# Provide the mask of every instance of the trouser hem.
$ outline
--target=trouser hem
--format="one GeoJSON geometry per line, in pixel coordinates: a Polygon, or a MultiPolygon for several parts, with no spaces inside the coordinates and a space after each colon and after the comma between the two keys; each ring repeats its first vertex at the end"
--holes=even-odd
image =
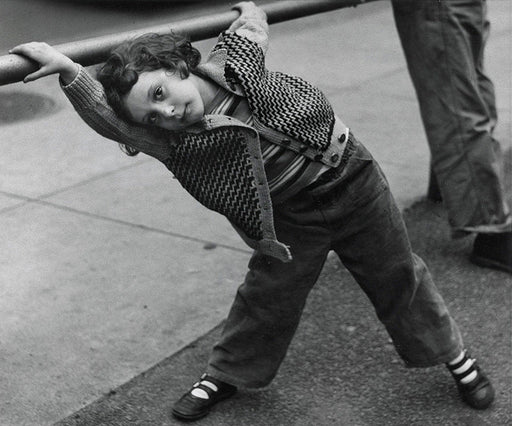
{"type": "Polygon", "coordinates": [[[512,218],[506,222],[501,224],[480,225],[474,226],[469,226],[458,228],[453,230],[452,235],[455,238],[463,237],[469,234],[474,233],[485,233],[494,234],[512,232],[512,218]]]}
{"type": "Polygon", "coordinates": [[[463,345],[456,345],[458,346],[444,354],[438,356],[438,357],[426,360],[418,361],[404,360],[406,368],[426,368],[436,366],[441,364],[445,364],[457,357],[463,350],[463,345]]]}
{"type": "Polygon", "coordinates": [[[262,388],[268,386],[270,382],[258,381],[245,381],[241,379],[225,373],[218,370],[214,367],[210,365],[207,369],[207,374],[219,380],[229,384],[237,387],[250,388],[256,389],[257,388],[262,388]]]}

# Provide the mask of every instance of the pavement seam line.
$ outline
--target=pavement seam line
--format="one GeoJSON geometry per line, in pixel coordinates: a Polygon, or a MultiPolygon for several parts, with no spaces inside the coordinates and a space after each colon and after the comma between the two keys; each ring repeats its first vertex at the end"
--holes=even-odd
{"type": "Polygon", "coordinates": [[[9,211],[14,210],[23,206],[28,203],[36,202],[39,200],[44,200],[51,197],[93,182],[107,176],[139,166],[148,163],[151,159],[146,159],[136,162],[138,163],[131,164],[106,172],[96,175],[87,179],[51,192],[42,195],[38,197],[31,197],[12,193],[5,191],[0,191],[0,193],[8,197],[19,199],[26,202],[12,206],[0,210],[0,214],[9,211]]]}
{"type": "Polygon", "coordinates": [[[127,221],[110,217],[92,213],[67,206],[54,203],[40,199],[31,199],[28,197],[23,197],[26,198],[32,203],[38,204],[66,211],[88,217],[122,225],[142,230],[169,236],[203,244],[212,244],[218,247],[237,252],[247,254],[251,254],[251,251],[242,249],[232,246],[181,234],[156,228],[146,225],[127,221]]]}

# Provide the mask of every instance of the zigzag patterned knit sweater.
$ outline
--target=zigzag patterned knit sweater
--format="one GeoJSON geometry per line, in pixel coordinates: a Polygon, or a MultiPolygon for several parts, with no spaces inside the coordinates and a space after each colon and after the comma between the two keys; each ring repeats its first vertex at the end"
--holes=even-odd
{"type": "MultiPolygon", "coordinates": [[[[224,215],[251,239],[260,242],[259,248],[283,260],[289,260],[289,252],[276,241],[273,227],[265,229],[264,223],[272,221],[271,204],[267,203],[268,191],[266,180],[261,177],[259,182],[255,180],[254,168],[263,165],[258,141],[253,141],[241,132],[230,128],[220,128],[197,134],[180,134],[180,143],[173,145],[172,153],[165,163],[186,189],[205,206],[224,215]],[[256,142],[258,146],[250,146],[256,142]]],[[[271,72],[265,68],[263,52],[257,44],[235,33],[224,32],[209,56],[221,52],[226,55],[224,63],[224,80],[232,91],[238,86],[242,88],[254,118],[263,126],[281,133],[319,152],[325,151],[330,143],[334,121],[334,112],[322,92],[302,79],[279,72],[271,72]]]]}
{"type": "Polygon", "coordinates": [[[62,88],[79,114],[94,130],[106,137],[132,146],[162,161],[190,194],[206,207],[222,214],[251,241],[246,241],[254,248],[284,261],[292,260],[288,247],[277,241],[273,224],[272,205],[264,170],[259,141],[259,131],[268,140],[301,153],[312,160],[320,161],[331,166],[339,165],[339,154],[333,154],[331,143],[334,123],[334,113],[329,103],[319,90],[300,78],[266,70],[264,62],[264,55],[258,44],[234,32],[224,32],[206,62],[196,70],[233,93],[245,96],[254,118],[254,128],[224,116],[206,116],[200,126],[193,131],[180,133],[156,132],[124,122],[117,117],[106,101],[102,86],[81,67],[74,82],[62,88]]]}

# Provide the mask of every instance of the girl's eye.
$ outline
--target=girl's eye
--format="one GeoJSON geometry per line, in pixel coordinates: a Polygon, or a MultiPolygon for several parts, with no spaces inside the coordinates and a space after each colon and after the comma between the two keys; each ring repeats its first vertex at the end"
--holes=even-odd
{"type": "Polygon", "coordinates": [[[154,99],[156,100],[160,100],[163,96],[163,91],[161,86],[159,86],[155,88],[154,93],[154,99]]]}

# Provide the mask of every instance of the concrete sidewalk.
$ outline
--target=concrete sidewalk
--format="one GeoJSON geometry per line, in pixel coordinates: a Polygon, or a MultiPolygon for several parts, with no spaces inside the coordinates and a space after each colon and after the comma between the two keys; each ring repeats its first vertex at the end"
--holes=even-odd
{"type": "MultiPolygon", "coordinates": [[[[450,240],[446,214],[441,205],[422,200],[404,212],[413,249],[426,260],[441,292],[463,334],[466,345],[490,377],[496,390],[496,400],[489,409],[481,411],[471,409],[461,401],[452,378],[443,366],[421,369],[406,369],[398,356],[383,326],[379,323],[367,298],[335,256],[329,258],[319,279],[308,299],[299,327],[277,376],[268,387],[258,390],[241,389],[234,397],[216,406],[207,417],[197,422],[197,426],[328,426],[509,426],[512,422],[512,376],[510,327],[512,296],[510,275],[473,266],[468,260],[472,239],[450,240]]],[[[173,404],[202,373],[212,347],[220,336],[220,326],[125,384],[112,390],[93,403],[59,422],[54,426],[155,426],[171,426],[184,424],[170,415],[173,404]]],[[[507,176],[512,177],[512,161],[507,176]]]]}
{"type": "MultiPolygon", "coordinates": [[[[0,88],[0,142],[3,148],[0,163],[0,425],[11,426],[52,424],[139,375],[205,335],[205,348],[216,335],[208,333],[224,319],[235,291],[244,276],[250,253],[224,219],[202,207],[185,193],[163,166],[145,156],[130,158],[121,154],[116,144],[103,140],[80,121],[59,89],[54,76],[28,85],[17,84],[0,88]]],[[[429,156],[417,106],[395,30],[389,2],[377,2],[355,8],[323,14],[272,26],[267,67],[299,75],[323,89],[344,121],[370,149],[384,168],[400,207],[409,206],[426,192],[429,156]]],[[[512,4],[507,0],[494,0],[489,6],[493,25],[486,58],[489,73],[496,84],[500,121],[495,135],[510,149],[512,88],[512,4]]],[[[281,397],[287,391],[283,389],[259,398],[262,406],[269,404],[268,398],[281,397]]],[[[205,54],[215,40],[209,40],[196,44],[205,54]]],[[[196,371],[179,371],[188,384],[196,371]]],[[[192,360],[203,363],[206,355],[192,360]]]]}

